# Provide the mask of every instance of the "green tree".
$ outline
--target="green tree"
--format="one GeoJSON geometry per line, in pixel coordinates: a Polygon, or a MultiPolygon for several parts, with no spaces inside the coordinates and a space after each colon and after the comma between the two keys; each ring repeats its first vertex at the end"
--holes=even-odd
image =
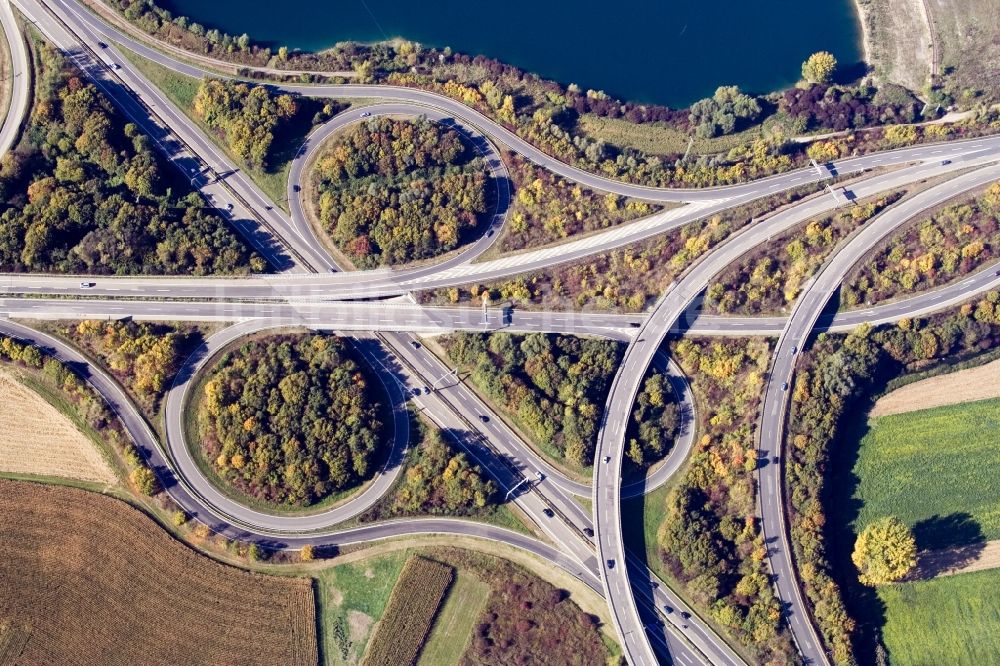
{"type": "Polygon", "coordinates": [[[833,54],[826,51],[822,51],[811,54],[802,66],[802,75],[805,80],[812,83],[821,84],[826,84],[830,82],[837,67],[837,61],[833,54]]]}
{"type": "Polygon", "coordinates": [[[851,559],[859,570],[859,581],[868,586],[875,586],[900,580],[912,570],[916,563],[916,544],[911,530],[896,517],[890,516],[879,519],[865,527],[857,539],[851,559]]]}

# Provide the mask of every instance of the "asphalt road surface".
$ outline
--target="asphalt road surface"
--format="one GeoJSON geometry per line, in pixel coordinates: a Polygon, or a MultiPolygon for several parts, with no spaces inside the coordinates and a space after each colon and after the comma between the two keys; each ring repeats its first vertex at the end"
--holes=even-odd
{"type": "MultiPolygon", "coordinates": [[[[761,428],[761,450],[779,451],[786,403],[778,378],[790,378],[795,364],[786,348],[795,339],[800,345],[818,325],[840,330],[865,321],[876,323],[931,312],[998,285],[994,267],[937,290],[866,309],[823,315],[823,307],[850,267],[888,233],[927,208],[999,177],[1000,137],[919,146],[840,161],[729,187],[694,190],[652,188],[621,183],[558,162],[464,104],[427,91],[383,86],[279,86],[288,91],[311,96],[390,98],[393,103],[340,115],[313,133],[293,165],[289,194],[303,179],[303,167],[324,137],[370,113],[424,115],[462,130],[484,154],[498,184],[496,212],[483,238],[440,263],[410,269],[328,274],[338,266],[323,250],[301,212],[299,196],[289,196],[292,215],[285,215],[180,112],[106,42],[116,41],[165,66],[200,78],[206,72],[166,56],[107,26],[73,0],[15,0],[37,24],[135,122],[150,134],[157,146],[265,257],[286,274],[253,278],[121,278],[4,276],[2,287],[9,294],[96,296],[105,300],[0,299],[0,312],[21,317],[92,316],[241,321],[210,339],[185,367],[167,398],[167,447],[164,451],[118,384],[65,344],[9,321],[0,321],[0,329],[33,340],[80,370],[118,413],[179,504],[214,529],[276,547],[355,542],[437,530],[502,540],[550,559],[605,594],[628,660],[637,664],[655,663],[653,645],[682,662],[741,663],[740,659],[695,615],[683,626],[662,607],[687,608],[623,547],[620,499],[666,481],[685,459],[691,437],[681,440],[664,463],[639,484],[621,485],[625,429],[640,382],[669,332],[780,335],[761,428]],[[349,503],[313,514],[275,516],[248,508],[219,492],[200,472],[183,437],[183,412],[193,374],[230,342],[247,333],[291,323],[326,330],[382,330],[391,355],[372,339],[357,341],[358,348],[382,379],[397,416],[393,444],[383,471],[349,503]],[[447,375],[447,369],[403,331],[458,330],[562,331],[607,336],[630,342],[602,418],[592,486],[592,517],[571,497],[588,489],[547,464],[460,381],[416,394],[421,385],[447,375]],[[667,290],[648,317],[498,311],[484,319],[475,309],[418,307],[407,303],[344,303],[336,300],[401,296],[416,290],[498,279],[543,269],[634,243],[768,194],[885,166],[899,169],[805,201],[748,226],[706,254],[667,290]],[[805,287],[790,318],[697,317],[695,302],[713,276],[770,237],[845,202],[912,183],[976,168],[896,205],[864,226],[805,287]],[[393,482],[409,437],[403,409],[408,398],[487,470],[559,549],[519,535],[466,521],[415,520],[337,531],[331,526],[370,507],[393,482]],[[471,262],[492,244],[509,203],[509,182],[493,143],[502,144],[547,169],[598,191],[685,205],[564,244],[477,263],[471,262]],[[126,295],[143,300],[106,300],[126,295]]],[[[826,657],[803,606],[795,580],[783,522],[780,464],[761,467],[761,514],[766,533],[779,537],[770,559],[796,642],[806,660],[821,663],[826,657]]],[[[24,118],[18,91],[28,87],[15,79],[15,106],[0,132],[0,147],[8,147],[24,118]]],[[[673,367],[672,380],[689,403],[682,376],[673,367]]],[[[5,29],[10,17],[0,10],[5,29]]]]}
{"type": "Polygon", "coordinates": [[[797,355],[791,349],[804,347],[825,305],[849,271],[868,251],[896,229],[924,211],[1000,178],[1000,166],[993,165],[964,175],[924,191],[888,209],[870,221],[831,257],[798,297],[791,315],[775,349],[766,386],[758,435],[759,458],[772,462],[758,468],[758,508],[773,578],[799,651],[809,663],[830,663],[810,617],[796,575],[786,521],[782,476],[783,465],[782,450],[784,423],[797,355]]]}

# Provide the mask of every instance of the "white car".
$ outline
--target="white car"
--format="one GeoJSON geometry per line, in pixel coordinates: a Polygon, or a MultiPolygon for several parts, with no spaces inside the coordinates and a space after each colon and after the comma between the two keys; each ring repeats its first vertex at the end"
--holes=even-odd
{"type": "Polygon", "coordinates": [[[360,114],[361,117],[364,118],[370,117],[372,115],[371,112],[365,111],[360,114]]]}
{"type": "Polygon", "coordinates": [[[80,288],[83,289],[88,289],[94,287],[96,283],[92,282],[81,282],[80,284],[80,288]]]}

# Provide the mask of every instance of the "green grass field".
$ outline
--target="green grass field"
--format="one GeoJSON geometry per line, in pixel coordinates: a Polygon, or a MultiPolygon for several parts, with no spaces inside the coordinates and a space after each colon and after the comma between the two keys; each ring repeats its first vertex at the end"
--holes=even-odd
{"type": "Polygon", "coordinates": [[[1000,449],[997,445],[997,434],[1000,430],[1000,399],[991,399],[872,419],[862,441],[853,471],[859,481],[853,498],[860,502],[859,513],[853,524],[856,533],[873,520],[886,515],[894,515],[913,527],[920,548],[937,548],[976,540],[1000,538],[1000,449]]]}
{"type": "Polygon", "coordinates": [[[421,651],[418,661],[418,666],[438,666],[458,663],[465,651],[475,624],[481,615],[492,590],[490,585],[467,571],[458,570],[444,602],[438,612],[432,629],[421,651]]]}
{"type": "Polygon", "coordinates": [[[317,572],[317,611],[321,652],[324,664],[330,665],[353,664],[358,662],[371,635],[374,624],[382,615],[392,590],[410,553],[406,550],[354,563],[345,564],[317,572]]]}
{"type": "Polygon", "coordinates": [[[1000,579],[1000,570],[995,569],[885,587],[877,592],[886,609],[886,622],[883,629],[885,642],[893,666],[961,664],[984,666],[1000,664],[1000,579]]]}
{"type": "MultiPolygon", "coordinates": [[[[587,114],[580,117],[579,126],[584,134],[596,140],[601,140],[617,146],[634,148],[650,154],[683,154],[687,150],[690,138],[688,134],[665,123],[635,124],[623,119],[615,119],[587,114]]],[[[695,139],[691,148],[692,155],[725,153],[735,147],[746,144],[765,135],[761,125],[757,125],[741,132],[709,139],[695,139]]]]}

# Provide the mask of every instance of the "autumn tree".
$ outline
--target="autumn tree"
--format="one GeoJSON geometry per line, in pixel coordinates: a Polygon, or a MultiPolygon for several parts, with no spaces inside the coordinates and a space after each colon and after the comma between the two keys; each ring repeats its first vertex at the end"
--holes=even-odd
{"type": "Polygon", "coordinates": [[[230,227],[182,184],[167,186],[165,168],[150,139],[118,113],[107,99],[49,46],[39,47],[41,65],[39,95],[16,156],[4,156],[0,169],[0,270],[119,274],[164,273],[196,274],[246,272],[252,253],[230,227]]]}
{"type": "Polygon", "coordinates": [[[299,553],[300,557],[300,560],[306,562],[315,560],[315,551],[313,545],[307,544],[301,548],[299,553]]]}
{"type": "Polygon", "coordinates": [[[811,83],[818,84],[826,84],[830,82],[837,67],[837,59],[829,52],[825,51],[821,51],[812,54],[802,65],[802,75],[805,80],[811,83]]]}
{"type": "Polygon", "coordinates": [[[193,100],[194,112],[211,127],[222,131],[231,150],[241,159],[257,168],[265,167],[270,156],[271,145],[280,126],[296,115],[298,108],[296,100],[290,95],[273,95],[266,87],[228,80],[203,79],[193,100]]]}
{"type": "Polygon", "coordinates": [[[338,490],[345,489],[369,476],[381,441],[382,425],[378,417],[380,396],[370,384],[365,372],[342,340],[326,335],[288,336],[273,337],[246,343],[214,368],[204,386],[198,419],[204,453],[217,473],[226,481],[254,498],[270,502],[293,505],[309,505],[338,490]]]}
{"type": "Polygon", "coordinates": [[[890,516],[875,521],[864,528],[857,538],[852,559],[859,572],[859,580],[864,584],[872,587],[900,580],[908,574],[916,564],[916,542],[910,529],[896,517],[890,516]]]}
{"type": "Polygon", "coordinates": [[[453,451],[437,429],[428,429],[419,445],[410,452],[405,473],[398,488],[385,506],[378,507],[367,517],[373,520],[405,515],[424,514],[473,515],[496,500],[497,485],[487,478],[479,466],[472,464],[464,453],[453,451]]]}
{"type": "Polygon", "coordinates": [[[321,222],[336,243],[361,267],[371,267],[381,264],[396,264],[431,257],[459,246],[485,221],[488,208],[488,179],[484,162],[456,131],[426,120],[402,121],[385,118],[376,118],[351,128],[328,147],[318,160],[314,175],[318,195],[317,208],[321,222]]]}
{"type": "Polygon", "coordinates": [[[702,138],[709,138],[719,135],[731,134],[755,121],[760,117],[762,110],[757,99],[740,91],[737,86],[724,86],[718,88],[712,97],[701,100],[693,104],[690,110],[689,120],[695,128],[696,135],[702,138]]]}
{"type": "Polygon", "coordinates": [[[586,466],[592,464],[601,407],[605,402],[611,379],[621,355],[621,346],[611,341],[567,336],[536,334],[521,336],[499,333],[484,335],[467,333],[452,335],[444,342],[450,358],[457,364],[471,371],[471,380],[498,405],[515,419],[541,446],[554,448],[566,459],[577,465],[586,466]]]}
{"type": "Polygon", "coordinates": [[[158,483],[155,474],[149,467],[141,464],[134,468],[130,474],[130,480],[140,493],[149,496],[154,495],[159,489],[158,483]]]}

